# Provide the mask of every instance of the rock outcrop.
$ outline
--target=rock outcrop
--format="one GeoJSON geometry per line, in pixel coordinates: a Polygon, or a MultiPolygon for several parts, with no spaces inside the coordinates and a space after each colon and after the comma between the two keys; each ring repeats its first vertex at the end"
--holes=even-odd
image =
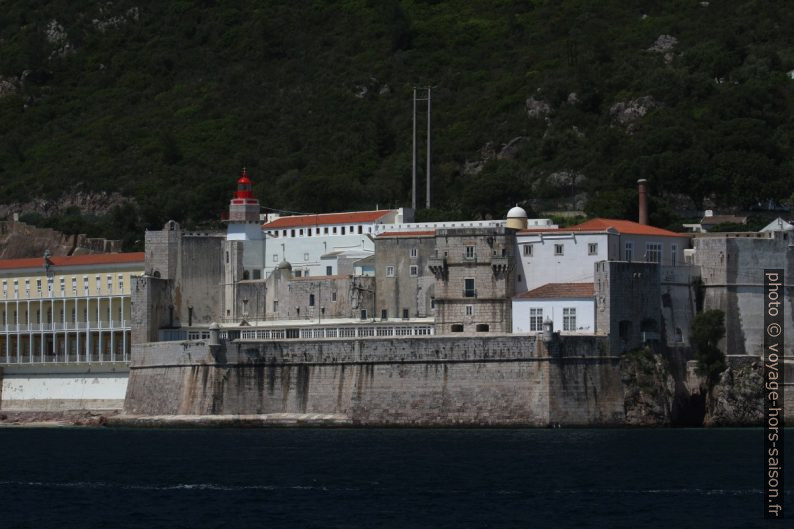
{"type": "Polygon", "coordinates": [[[763,367],[759,361],[737,367],[730,367],[721,374],[719,380],[709,392],[706,402],[706,416],[704,420],[704,426],[740,426],[761,425],[763,421],[764,411],[763,367]]]}
{"type": "Polygon", "coordinates": [[[627,425],[636,426],[669,426],[672,421],[672,408],[675,395],[675,382],[666,361],[661,355],[646,348],[626,353],[622,356],[620,365],[621,377],[624,388],[625,420],[627,425]]]}
{"type": "Polygon", "coordinates": [[[54,256],[81,255],[99,253],[117,252],[121,251],[121,241],[87,237],[83,234],[75,235],[67,235],[50,228],[39,228],[17,221],[1,221],[0,226],[0,258],[5,259],[43,257],[45,250],[54,256]]]}

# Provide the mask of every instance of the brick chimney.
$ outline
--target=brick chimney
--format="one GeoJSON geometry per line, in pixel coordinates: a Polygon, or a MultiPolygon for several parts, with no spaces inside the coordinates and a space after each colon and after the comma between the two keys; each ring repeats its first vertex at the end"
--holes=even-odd
{"type": "Polygon", "coordinates": [[[648,225],[647,191],[647,179],[639,179],[637,182],[638,186],[639,206],[639,214],[638,223],[644,225],[648,225]]]}

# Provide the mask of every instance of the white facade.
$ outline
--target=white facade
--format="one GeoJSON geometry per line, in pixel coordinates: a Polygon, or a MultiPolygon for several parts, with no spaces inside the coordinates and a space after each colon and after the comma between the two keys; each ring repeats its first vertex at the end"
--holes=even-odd
{"type": "Polygon", "coordinates": [[[541,323],[548,318],[553,324],[553,331],[565,334],[595,334],[595,303],[593,297],[585,298],[524,299],[514,298],[512,302],[512,311],[513,333],[529,333],[533,334],[542,332],[541,323]]]}
{"type": "Polygon", "coordinates": [[[656,262],[663,266],[684,266],[684,251],[690,247],[689,236],[624,234],[615,229],[578,231],[574,228],[569,229],[518,232],[517,237],[516,278],[516,291],[520,292],[534,289],[549,283],[580,283],[593,281],[595,263],[602,260],[617,261],[656,262]]]}

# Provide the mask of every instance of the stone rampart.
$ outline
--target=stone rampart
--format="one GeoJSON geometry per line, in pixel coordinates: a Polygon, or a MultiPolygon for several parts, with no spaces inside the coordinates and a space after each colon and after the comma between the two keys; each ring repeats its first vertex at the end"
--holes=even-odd
{"type": "Polygon", "coordinates": [[[440,336],[338,340],[271,342],[237,341],[215,347],[200,341],[137,344],[134,348],[124,413],[135,415],[255,415],[279,413],[332,414],[349,418],[356,425],[423,426],[524,426],[621,424],[623,420],[623,395],[617,358],[609,356],[597,337],[570,338],[547,347],[534,337],[523,335],[493,335],[486,337],[458,337],[440,336]]]}

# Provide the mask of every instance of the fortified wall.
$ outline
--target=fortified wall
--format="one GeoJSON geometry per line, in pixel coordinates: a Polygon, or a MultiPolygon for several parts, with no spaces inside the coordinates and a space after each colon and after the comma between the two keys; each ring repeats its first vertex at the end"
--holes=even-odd
{"type": "Polygon", "coordinates": [[[244,415],[283,413],[306,414],[334,414],[346,417],[351,424],[365,426],[557,426],[620,425],[625,420],[624,401],[618,357],[608,355],[604,337],[578,337],[545,343],[535,337],[508,335],[490,335],[486,337],[460,337],[440,336],[275,342],[237,341],[215,346],[203,341],[146,343],[135,346],[124,410],[127,415],[244,415]]]}

